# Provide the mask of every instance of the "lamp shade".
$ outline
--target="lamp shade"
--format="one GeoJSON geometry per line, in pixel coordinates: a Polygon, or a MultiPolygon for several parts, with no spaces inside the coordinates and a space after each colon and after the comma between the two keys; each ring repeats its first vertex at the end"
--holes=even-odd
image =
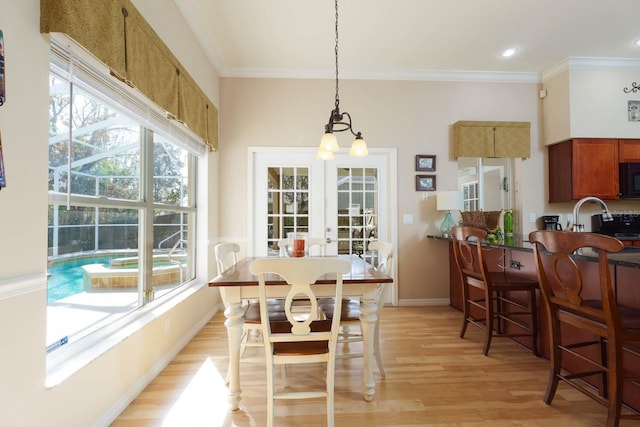
{"type": "Polygon", "coordinates": [[[367,146],[365,140],[360,137],[360,138],[357,137],[353,142],[350,151],[350,156],[363,157],[368,155],[368,151],[367,146]]]}
{"type": "Polygon", "coordinates": [[[459,210],[463,209],[463,193],[459,191],[441,191],[437,193],[437,210],[459,210]]]}

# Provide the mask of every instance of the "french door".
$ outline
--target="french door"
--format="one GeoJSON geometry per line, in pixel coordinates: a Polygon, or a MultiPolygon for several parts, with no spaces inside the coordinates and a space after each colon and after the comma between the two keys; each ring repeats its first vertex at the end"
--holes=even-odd
{"type": "Polygon", "coordinates": [[[334,160],[316,160],[316,150],[307,148],[281,148],[249,147],[249,207],[248,253],[257,256],[278,256],[278,240],[285,238],[288,232],[308,232],[310,236],[326,238],[325,255],[356,254],[368,260],[374,255],[367,250],[368,241],[383,240],[395,242],[395,220],[397,216],[395,196],[391,189],[395,187],[395,150],[370,150],[369,156],[358,158],[349,156],[345,153],[336,153],[334,160]]]}

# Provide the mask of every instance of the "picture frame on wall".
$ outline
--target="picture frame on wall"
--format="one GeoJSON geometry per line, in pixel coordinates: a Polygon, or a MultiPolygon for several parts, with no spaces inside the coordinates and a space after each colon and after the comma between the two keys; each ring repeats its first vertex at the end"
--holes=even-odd
{"type": "Polygon", "coordinates": [[[416,175],[416,191],[436,191],[436,175],[416,175]]]}
{"type": "Polygon", "coordinates": [[[415,169],[417,171],[428,171],[432,172],[436,170],[436,155],[416,155],[415,162],[416,160],[415,169]]]}
{"type": "Polygon", "coordinates": [[[629,101],[628,102],[628,120],[631,121],[640,121],[640,101],[635,101],[631,100],[629,101]]]}
{"type": "Polygon", "coordinates": [[[5,103],[5,71],[4,50],[4,39],[2,30],[0,30],[0,107],[5,103]]]}

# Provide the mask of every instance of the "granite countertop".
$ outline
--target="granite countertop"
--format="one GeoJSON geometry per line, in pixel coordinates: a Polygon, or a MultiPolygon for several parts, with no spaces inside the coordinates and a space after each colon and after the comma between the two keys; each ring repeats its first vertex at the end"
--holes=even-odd
{"type": "MultiPolygon", "coordinates": [[[[636,268],[640,268],[640,247],[630,246],[625,246],[624,250],[618,253],[609,254],[609,260],[611,264],[636,268]]],[[[533,246],[528,240],[528,236],[518,235],[511,237],[507,237],[503,240],[491,241],[485,241],[484,244],[489,247],[499,248],[529,252],[533,252],[533,246]]],[[[590,249],[583,249],[580,253],[576,253],[575,256],[578,259],[583,259],[596,262],[598,258],[597,251],[590,249]]],[[[444,237],[440,235],[427,235],[428,239],[447,241],[451,241],[451,237],[444,237]]]]}

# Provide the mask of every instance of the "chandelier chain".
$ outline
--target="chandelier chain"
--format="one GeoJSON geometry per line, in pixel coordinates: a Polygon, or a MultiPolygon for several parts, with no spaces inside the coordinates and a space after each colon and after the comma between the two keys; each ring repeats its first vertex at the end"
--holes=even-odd
{"type": "Polygon", "coordinates": [[[336,88],[335,99],[335,106],[337,111],[339,108],[339,89],[338,66],[339,66],[338,59],[338,43],[339,39],[338,32],[338,0],[335,0],[335,70],[336,80],[335,84],[336,88]]]}

